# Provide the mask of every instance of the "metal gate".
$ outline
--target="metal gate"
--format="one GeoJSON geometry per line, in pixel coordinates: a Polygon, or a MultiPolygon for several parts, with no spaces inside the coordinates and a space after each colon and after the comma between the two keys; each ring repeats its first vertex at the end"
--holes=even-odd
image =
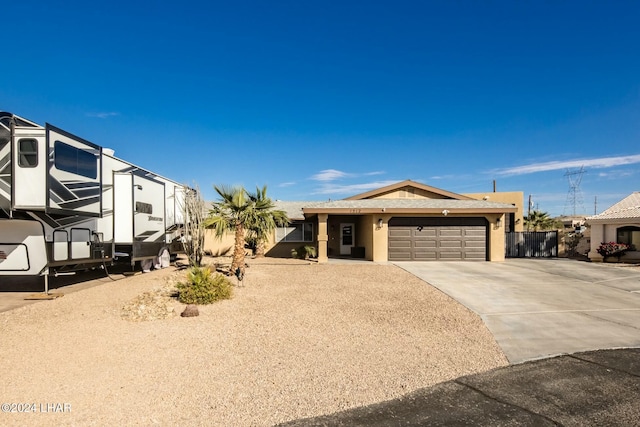
{"type": "Polygon", "coordinates": [[[505,233],[505,256],[509,258],[524,257],[531,257],[535,258],[548,257],[558,257],[558,231],[544,231],[542,232],[511,232],[505,233]]]}

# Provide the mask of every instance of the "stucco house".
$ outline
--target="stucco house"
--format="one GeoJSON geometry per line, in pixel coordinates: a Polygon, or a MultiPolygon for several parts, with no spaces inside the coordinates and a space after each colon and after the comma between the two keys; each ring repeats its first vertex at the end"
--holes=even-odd
{"type": "Polygon", "coordinates": [[[588,255],[592,261],[603,262],[603,257],[596,251],[601,243],[606,242],[624,243],[632,246],[632,250],[628,251],[620,260],[627,262],[636,262],[640,261],[640,192],[633,192],[633,193],[604,211],[597,215],[587,217],[586,220],[591,229],[591,243],[588,255]]]}
{"type": "MultiPolygon", "coordinates": [[[[322,202],[277,202],[277,208],[286,211],[292,222],[289,226],[278,228],[267,246],[267,256],[290,257],[292,250],[304,245],[316,246],[318,262],[326,262],[331,258],[356,258],[378,262],[388,261],[415,260],[423,261],[432,260],[498,261],[505,259],[505,231],[522,231],[523,221],[523,192],[496,192],[469,194],[459,194],[409,180],[363,193],[341,200],[322,202]]],[[[216,242],[207,238],[206,249],[216,254],[223,248],[231,249],[233,243],[229,236],[216,242]]]]}

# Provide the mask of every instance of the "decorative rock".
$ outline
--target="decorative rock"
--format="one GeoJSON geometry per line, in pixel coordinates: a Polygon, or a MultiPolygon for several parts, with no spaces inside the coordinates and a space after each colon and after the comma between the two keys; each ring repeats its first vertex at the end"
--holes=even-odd
{"type": "Polygon", "coordinates": [[[183,312],[181,313],[181,317],[194,317],[199,316],[199,311],[197,305],[192,304],[188,304],[185,308],[183,312]]]}
{"type": "Polygon", "coordinates": [[[175,292],[175,288],[168,283],[164,287],[145,292],[132,300],[123,306],[121,315],[123,319],[136,322],[144,321],[165,319],[176,316],[177,314],[174,308],[175,300],[171,295],[175,292]]]}

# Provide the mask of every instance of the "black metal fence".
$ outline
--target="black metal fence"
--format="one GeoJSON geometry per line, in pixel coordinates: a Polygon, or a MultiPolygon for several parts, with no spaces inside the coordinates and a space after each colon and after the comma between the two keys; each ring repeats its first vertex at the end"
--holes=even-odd
{"type": "Polygon", "coordinates": [[[544,231],[542,232],[511,232],[505,233],[505,256],[509,258],[528,257],[536,258],[541,257],[558,257],[558,231],[544,231]]]}

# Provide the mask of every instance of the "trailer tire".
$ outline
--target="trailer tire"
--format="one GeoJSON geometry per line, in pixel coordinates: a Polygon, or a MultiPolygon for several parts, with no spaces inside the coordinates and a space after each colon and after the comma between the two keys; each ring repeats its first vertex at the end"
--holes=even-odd
{"type": "Polygon", "coordinates": [[[160,251],[158,255],[154,260],[154,268],[156,269],[160,269],[169,267],[171,262],[171,257],[170,252],[167,247],[163,247],[160,251]]]}

